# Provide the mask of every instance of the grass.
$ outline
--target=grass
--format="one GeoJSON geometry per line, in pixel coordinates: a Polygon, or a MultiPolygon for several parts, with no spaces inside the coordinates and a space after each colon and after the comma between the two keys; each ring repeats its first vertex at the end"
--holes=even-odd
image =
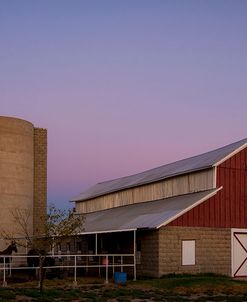
{"type": "Polygon", "coordinates": [[[164,277],[160,279],[152,279],[136,281],[136,284],[139,284],[143,286],[148,286],[161,289],[167,292],[178,292],[186,294],[205,293],[208,295],[222,292],[227,293],[231,293],[242,292],[247,293],[247,282],[238,280],[225,276],[210,274],[199,274],[197,275],[169,275],[164,277]]]}
{"type": "Polygon", "coordinates": [[[0,288],[0,302],[20,301],[41,302],[51,301],[64,302],[68,301],[75,302],[104,302],[108,301],[121,302],[132,302],[134,298],[136,302],[153,302],[166,301],[179,302],[194,301],[198,302],[215,301],[238,302],[247,301],[247,281],[241,281],[222,276],[218,276],[210,274],[202,275],[172,275],[166,276],[160,279],[151,279],[139,280],[135,282],[131,281],[127,282],[126,286],[120,286],[112,283],[103,286],[102,281],[96,280],[91,281],[84,278],[78,279],[78,287],[72,287],[72,279],[60,280],[46,280],[44,293],[40,293],[36,287],[35,282],[27,283],[19,284],[11,283],[9,288],[0,288]]]}

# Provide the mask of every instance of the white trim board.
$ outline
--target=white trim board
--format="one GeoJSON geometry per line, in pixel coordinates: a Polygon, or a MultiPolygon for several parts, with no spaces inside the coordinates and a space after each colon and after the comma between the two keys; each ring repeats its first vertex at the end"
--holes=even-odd
{"type": "Polygon", "coordinates": [[[158,229],[163,226],[167,225],[168,224],[174,220],[178,218],[187,212],[199,205],[213,196],[217,194],[216,193],[222,189],[223,188],[221,185],[221,187],[215,190],[214,192],[210,193],[206,196],[199,200],[195,203],[182,211],[173,217],[169,219],[165,222],[156,227],[158,229]]]}
{"type": "Polygon", "coordinates": [[[225,157],[214,164],[213,167],[215,167],[219,166],[219,165],[227,160],[233,156],[247,147],[247,143],[243,144],[243,145],[232,152],[225,157]]]}

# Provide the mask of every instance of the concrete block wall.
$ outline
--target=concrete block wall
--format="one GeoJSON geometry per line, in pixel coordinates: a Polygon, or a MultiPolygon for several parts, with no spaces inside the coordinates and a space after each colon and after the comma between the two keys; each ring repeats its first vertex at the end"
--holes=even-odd
{"type": "Polygon", "coordinates": [[[159,230],[159,274],[158,272],[159,277],[166,274],[175,273],[204,273],[209,272],[226,275],[231,275],[231,229],[222,228],[178,227],[164,227],[159,230]],[[195,240],[195,245],[196,261],[195,265],[182,265],[182,240],[195,240]]]}
{"type": "Polygon", "coordinates": [[[142,231],[144,232],[138,232],[137,235],[137,241],[140,242],[140,264],[137,264],[137,276],[159,277],[159,235],[158,231],[146,231],[148,232],[142,231]]]}
{"type": "Polygon", "coordinates": [[[33,230],[34,236],[42,235],[44,228],[44,219],[46,218],[47,204],[47,130],[42,128],[34,128],[34,193],[33,216],[33,230]]]}

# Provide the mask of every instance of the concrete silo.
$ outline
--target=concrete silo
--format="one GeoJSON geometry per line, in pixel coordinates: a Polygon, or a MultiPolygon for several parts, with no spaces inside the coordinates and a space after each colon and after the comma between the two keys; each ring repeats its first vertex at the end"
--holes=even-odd
{"type": "MultiPolygon", "coordinates": [[[[25,236],[19,225],[13,223],[13,214],[18,210],[30,212],[30,216],[28,223],[29,234],[36,235],[42,233],[42,221],[41,217],[46,213],[47,193],[47,130],[34,127],[32,123],[17,118],[9,117],[0,117],[0,208],[0,226],[1,232],[5,232],[16,237],[20,237],[25,236]]],[[[0,240],[0,250],[7,246],[7,242],[0,240]]]]}

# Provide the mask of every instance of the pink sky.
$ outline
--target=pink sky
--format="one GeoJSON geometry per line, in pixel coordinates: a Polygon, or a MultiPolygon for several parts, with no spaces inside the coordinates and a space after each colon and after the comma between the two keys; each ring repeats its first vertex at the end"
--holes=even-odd
{"type": "Polygon", "coordinates": [[[31,121],[35,126],[48,128],[48,201],[63,207],[68,205],[68,200],[96,182],[127,175],[210,150],[246,137],[247,121],[246,117],[247,101],[247,20],[246,15],[247,1],[147,1],[143,0],[131,1],[31,1],[3,0],[0,8],[1,64],[0,73],[1,115],[14,116],[31,121]]]}

